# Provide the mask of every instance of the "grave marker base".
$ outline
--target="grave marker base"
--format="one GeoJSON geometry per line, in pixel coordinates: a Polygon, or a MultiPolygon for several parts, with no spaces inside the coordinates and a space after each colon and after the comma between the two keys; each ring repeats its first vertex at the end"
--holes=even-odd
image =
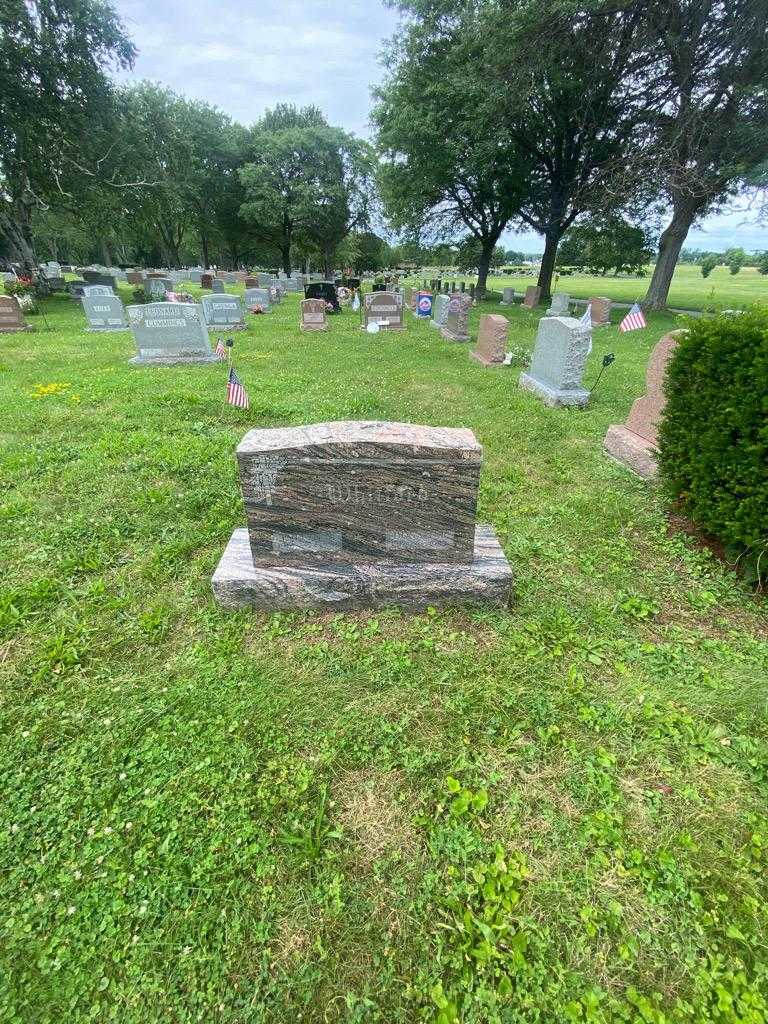
{"type": "Polygon", "coordinates": [[[473,350],[469,353],[470,357],[486,368],[491,367],[500,367],[504,366],[503,360],[496,360],[488,359],[478,352],[473,350]]]}
{"type": "Polygon", "coordinates": [[[547,407],[572,406],[582,407],[587,405],[589,397],[589,392],[583,388],[567,390],[555,388],[524,373],[519,378],[520,387],[530,391],[542,400],[547,407]]]}
{"type": "Polygon", "coordinates": [[[657,449],[650,441],[633,432],[623,425],[614,424],[609,427],[604,440],[603,446],[605,451],[612,459],[643,479],[648,480],[654,480],[658,475],[657,449]]]}
{"type": "Polygon", "coordinates": [[[129,364],[136,365],[167,365],[208,363],[221,363],[223,360],[213,352],[210,356],[204,355],[189,356],[183,355],[169,355],[161,357],[149,357],[135,356],[129,360],[129,364]]]}
{"type": "Polygon", "coordinates": [[[247,528],[241,528],[234,531],[212,579],[213,594],[224,608],[353,610],[398,606],[416,609],[478,603],[502,606],[509,601],[513,579],[512,570],[491,527],[478,525],[475,532],[474,560],[471,564],[376,562],[354,565],[330,563],[326,566],[253,566],[247,528]]]}

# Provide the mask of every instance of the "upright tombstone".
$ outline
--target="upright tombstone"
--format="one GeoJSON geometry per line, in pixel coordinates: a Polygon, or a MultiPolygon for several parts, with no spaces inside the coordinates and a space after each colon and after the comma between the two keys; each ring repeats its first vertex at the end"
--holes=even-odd
{"type": "Polygon", "coordinates": [[[658,475],[658,429],[664,412],[666,401],[663,389],[667,368],[678,344],[681,331],[675,331],[663,337],[653,349],[646,371],[646,394],[634,402],[625,425],[616,424],[609,426],[604,442],[604,450],[613,458],[643,479],[652,480],[658,475]]]}
{"type": "Polygon", "coordinates": [[[34,331],[34,327],[26,323],[20,304],[14,296],[10,296],[0,295],[0,333],[15,333],[29,331],[34,331]]]}
{"type": "Polygon", "coordinates": [[[303,284],[300,285],[300,283],[296,278],[292,277],[290,278],[281,278],[281,283],[288,293],[297,293],[300,287],[303,288],[303,284]]]}
{"type": "Polygon", "coordinates": [[[506,351],[509,323],[505,316],[494,314],[484,314],[480,318],[477,343],[475,349],[469,355],[486,367],[503,366],[506,351]]]}
{"type": "Polygon", "coordinates": [[[396,423],[356,421],[250,431],[236,449],[248,529],[235,530],[212,580],[214,595],[224,607],[357,609],[399,605],[414,608],[475,602],[505,605],[511,593],[512,572],[492,529],[475,523],[482,450],[471,430],[396,423]]]}
{"type": "Polygon", "coordinates": [[[88,284],[95,285],[106,285],[110,287],[115,294],[116,292],[116,282],[113,275],[100,271],[86,269],[82,271],[82,277],[88,284]]]}
{"type": "Polygon", "coordinates": [[[600,327],[610,325],[610,316],[612,303],[610,298],[604,297],[597,297],[590,299],[592,327],[600,327]]]}
{"type": "Polygon", "coordinates": [[[83,309],[87,320],[87,331],[94,332],[125,331],[129,326],[121,299],[111,293],[107,295],[85,295],[82,300],[83,309]]]}
{"type": "Polygon", "coordinates": [[[260,272],[256,274],[257,282],[255,287],[264,288],[268,288],[271,282],[272,278],[272,273],[260,272]]]}
{"type": "Polygon", "coordinates": [[[570,296],[565,293],[556,293],[552,295],[550,308],[546,312],[546,317],[555,316],[569,316],[569,310],[570,296]]]}
{"type": "Polygon", "coordinates": [[[309,331],[325,331],[328,329],[327,312],[325,300],[318,298],[310,298],[301,300],[300,307],[300,330],[304,332],[309,331]]]}
{"type": "Polygon", "coordinates": [[[385,291],[376,291],[363,296],[362,311],[362,328],[367,329],[370,323],[376,323],[381,330],[405,330],[403,294],[385,291]]]}
{"type": "Polygon", "coordinates": [[[244,296],[244,300],[248,308],[259,305],[264,313],[271,313],[270,300],[270,293],[268,288],[259,288],[246,289],[244,296]]]}
{"type": "Polygon", "coordinates": [[[208,326],[224,328],[234,331],[246,330],[243,308],[240,297],[232,294],[212,294],[203,296],[201,301],[205,321],[208,326]]]}
{"type": "Polygon", "coordinates": [[[259,284],[258,277],[246,276],[244,283],[245,289],[258,288],[259,284]]]}
{"type": "Polygon", "coordinates": [[[335,285],[333,282],[321,281],[317,282],[311,282],[305,286],[305,298],[322,298],[333,307],[333,312],[338,314],[341,310],[335,285]]]}
{"type": "Polygon", "coordinates": [[[433,327],[442,328],[445,324],[448,309],[449,297],[443,293],[437,293],[434,298],[433,305],[433,316],[430,322],[433,327]]]}
{"type": "Polygon", "coordinates": [[[585,406],[590,394],[582,385],[582,376],[585,364],[592,347],[591,329],[581,325],[579,320],[569,317],[545,317],[540,320],[535,346],[529,371],[521,374],[519,382],[522,388],[532,391],[548,406],[585,406]]]}
{"type": "Polygon", "coordinates": [[[218,294],[225,294],[225,286],[224,281],[220,278],[213,278],[211,285],[211,289],[213,293],[218,294]]]}
{"type": "Polygon", "coordinates": [[[127,283],[132,286],[142,286],[144,282],[144,274],[140,272],[130,272],[126,274],[127,283]]]}
{"type": "Polygon", "coordinates": [[[505,287],[503,290],[503,295],[501,305],[508,306],[512,306],[514,303],[515,289],[511,287],[505,287]]]}
{"type": "Polygon", "coordinates": [[[173,291],[173,283],[169,277],[164,277],[150,276],[144,280],[144,289],[147,296],[158,301],[162,301],[167,291],[173,291]]]}
{"type": "Polygon", "coordinates": [[[188,271],[187,277],[190,282],[197,285],[200,285],[202,280],[202,271],[196,269],[192,269],[188,271]]]}
{"type": "Polygon", "coordinates": [[[106,285],[86,285],[81,288],[82,297],[104,297],[114,295],[113,289],[106,285]]]}
{"type": "Polygon", "coordinates": [[[469,329],[469,314],[472,302],[471,298],[468,293],[454,292],[449,298],[445,322],[440,335],[449,340],[461,342],[470,340],[469,329]]]}
{"type": "Polygon", "coordinates": [[[538,306],[541,294],[541,288],[538,286],[528,286],[526,289],[525,296],[522,303],[523,307],[530,310],[538,306]]]}
{"type": "Polygon", "coordinates": [[[211,273],[202,273],[201,276],[200,285],[202,290],[212,290],[213,287],[214,277],[211,273]]]}
{"type": "Polygon", "coordinates": [[[204,322],[202,307],[197,304],[167,303],[149,303],[127,307],[127,314],[138,352],[137,356],[129,361],[134,364],[167,365],[178,363],[209,363],[218,361],[218,357],[212,352],[207,328],[204,322]]]}

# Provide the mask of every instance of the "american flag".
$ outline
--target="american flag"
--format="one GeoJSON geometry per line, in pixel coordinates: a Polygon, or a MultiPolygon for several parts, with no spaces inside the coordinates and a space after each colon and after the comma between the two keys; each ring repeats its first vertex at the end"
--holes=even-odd
{"type": "Polygon", "coordinates": [[[227,351],[221,339],[222,338],[218,338],[215,353],[220,359],[227,359],[227,351]]]}
{"type": "Polygon", "coordinates": [[[245,409],[249,409],[249,398],[247,392],[241,382],[233,367],[230,367],[227,383],[227,402],[239,408],[245,409]]]}
{"type": "Polygon", "coordinates": [[[626,332],[647,327],[647,323],[645,319],[640,305],[636,302],[631,308],[626,316],[620,323],[619,328],[620,332],[626,332]]]}
{"type": "Polygon", "coordinates": [[[591,303],[588,303],[586,310],[582,317],[579,319],[580,326],[585,327],[592,328],[592,316],[591,303]]]}

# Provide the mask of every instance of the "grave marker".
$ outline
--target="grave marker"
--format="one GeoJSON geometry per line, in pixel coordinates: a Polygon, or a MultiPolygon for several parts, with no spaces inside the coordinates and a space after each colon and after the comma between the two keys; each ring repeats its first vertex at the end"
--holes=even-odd
{"type": "Polygon", "coordinates": [[[246,290],[244,294],[244,299],[247,307],[258,305],[262,307],[262,311],[266,314],[271,312],[270,303],[270,293],[268,288],[252,288],[246,290]]]}
{"type": "Polygon", "coordinates": [[[596,297],[589,300],[591,308],[592,327],[600,327],[610,325],[610,317],[612,302],[610,298],[604,297],[596,297]]]}
{"type": "Polygon", "coordinates": [[[383,291],[376,291],[363,296],[362,311],[362,328],[366,330],[370,323],[377,323],[381,330],[405,330],[403,296],[399,293],[383,291]]]}
{"type": "Polygon", "coordinates": [[[570,296],[565,293],[556,293],[552,295],[550,308],[546,311],[546,316],[569,316],[569,310],[570,296]]]}
{"type": "Polygon", "coordinates": [[[535,346],[529,371],[521,374],[519,383],[522,388],[532,391],[548,406],[585,406],[590,394],[582,386],[582,373],[592,345],[590,328],[582,326],[579,320],[569,317],[545,317],[540,320],[535,346]]]}
{"type": "Polygon", "coordinates": [[[395,423],[356,421],[250,431],[236,449],[248,529],[235,530],[211,582],[216,597],[225,607],[353,609],[402,605],[416,608],[480,601],[499,605],[508,602],[513,574],[492,529],[475,523],[482,450],[471,430],[395,423]]]}
{"type": "Polygon", "coordinates": [[[448,309],[449,297],[443,293],[439,293],[435,295],[433,305],[433,317],[431,321],[432,326],[438,328],[442,328],[445,324],[448,309]]]}
{"type": "Polygon", "coordinates": [[[522,303],[523,307],[530,310],[538,306],[541,293],[541,288],[537,286],[528,286],[526,289],[525,296],[522,303]]]}
{"type": "Polygon", "coordinates": [[[10,296],[0,295],[0,333],[15,333],[29,331],[34,331],[34,327],[26,323],[21,307],[14,296],[10,296]]]}
{"type": "Polygon", "coordinates": [[[449,298],[444,326],[441,329],[441,335],[446,339],[459,342],[470,340],[469,331],[469,315],[472,301],[468,293],[454,292],[449,298]]]}
{"type": "Polygon", "coordinates": [[[301,331],[324,331],[328,329],[326,305],[325,300],[318,298],[311,298],[307,299],[303,299],[300,304],[300,327],[301,331]]]}
{"type": "Polygon", "coordinates": [[[207,327],[204,322],[202,307],[197,304],[169,303],[150,303],[143,305],[127,306],[128,319],[139,354],[129,361],[134,364],[146,364],[165,365],[176,363],[202,363],[217,362],[219,358],[212,353],[207,327]]]}
{"type": "Polygon", "coordinates": [[[634,402],[625,424],[614,424],[609,427],[604,440],[604,449],[613,458],[642,478],[650,480],[658,476],[658,429],[663,416],[666,403],[663,387],[668,365],[679,343],[682,331],[675,331],[663,337],[653,349],[648,364],[646,374],[646,394],[634,402]]]}
{"type": "Polygon", "coordinates": [[[237,331],[246,329],[242,304],[239,296],[226,294],[219,295],[214,294],[201,297],[201,303],[206,324],[213,327],[225,327],[229,330],[237,331]]]}
{"type": "Polygon", "coordinates": [[[505,316],[494,314],[484,314],[480,318],[477,342],[475,350],[470,352],[470,356],[486,367],[499,366],[503,365],[507,344],[509,323],[505,316]]]}
{"type": "Polygon", "coordinates": [[[110,293],[106,295],[85,295],[82,300],[83,309],[87,320],[87,331],[92,332],[97,332],[127,330],[128,323],[122,302],[119,297],[110,293]]]}

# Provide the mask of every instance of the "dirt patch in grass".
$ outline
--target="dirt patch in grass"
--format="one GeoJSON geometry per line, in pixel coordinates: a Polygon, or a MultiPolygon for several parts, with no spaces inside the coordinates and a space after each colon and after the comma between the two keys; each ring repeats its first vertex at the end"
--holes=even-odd
{"type": "Polygon", "coordinates": [[[367,869],[383,856],[398,852],[407,860],[413,859],[418,849],[417,837],[409,816],[407,804],[397,797],[403,785],[398,773],[368,769],[348,772],[338,779],[334,788],[334,797],[338,803],[339,817],[345,832],[354,842],[356,862],[367,869]]]}

